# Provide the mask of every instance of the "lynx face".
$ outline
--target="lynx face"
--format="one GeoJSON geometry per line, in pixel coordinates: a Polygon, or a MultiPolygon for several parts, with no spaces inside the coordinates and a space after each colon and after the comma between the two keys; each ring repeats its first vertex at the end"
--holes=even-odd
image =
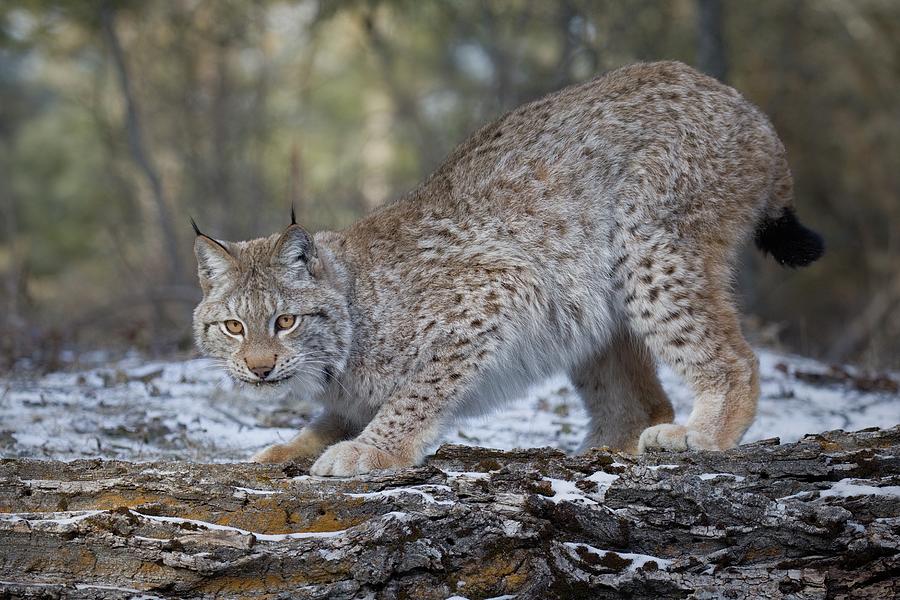
{"type": "Polygon", "coordinates": [[[345,368],[351,332],[345,295],[339,290],[337,274],[328,268],[328,258],[319,256],[311,236],[297,225],[292,225],[282,234],[245,242],[222,242],[198,233],[195,245],[199,277],[204,296],[194,312],[194,331],[196,344],[203,353],[220,361],[233,381],[262,389],[275,390],[289,385],[306,394],[316,395],[345,368]]]}

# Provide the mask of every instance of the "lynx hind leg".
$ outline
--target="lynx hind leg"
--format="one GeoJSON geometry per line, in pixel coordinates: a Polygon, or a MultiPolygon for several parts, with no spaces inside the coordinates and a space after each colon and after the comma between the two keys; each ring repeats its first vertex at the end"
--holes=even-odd
{"type": "Polygon", "coordinates": [[[677,256],[672,246],[665,246],[661,252],[648,252],[636,260],[624,277],[624,306],[634,330],[642,335],[649,347],[675,370],[692,388],[695,394],[693,409],[686,425],[660,424],[648,428],[640,436],[639,451],[655,448],[671,450],[702,449],[725,449],[736,445],[754,418],[759,394],[758,362],[754,353],[741,334],[737,312],[728,290],[727,261],[706,259],[702,265],[696,257],[677,256]]]}
{"type": "Polygon", "coordinates": [[[637,452],[639,435],[647,428],[655,424],[670,423],[674,417],[672,406],[657,378],[655,364],[645,344],[628,331],[616,335],[605,350],[590,357],[571,371],[570,375],[590,415],[590,429],[582,445],[582,451],[592,447],[608,446],[624,452],[633,453],[637,452]]]}

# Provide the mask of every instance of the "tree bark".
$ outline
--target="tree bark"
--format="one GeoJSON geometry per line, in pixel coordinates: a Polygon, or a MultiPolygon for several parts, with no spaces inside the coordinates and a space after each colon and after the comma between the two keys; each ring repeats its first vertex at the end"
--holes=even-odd
{"type": "Polygon", "coordinates": [[[445,445],[422,467],[352,479],[314,478],[306,475],[309,462],[280,465],[148,463],[91,460],[70,462],[9,459],[0,462],[0,539],[0,596],[126,597],[135,593],[192,597],[390,598],[443,599],[456,595],[471,599],[513,595],[517,598],[890,598],[900,593],[900,427],[851,433],[827,432],[784,446],[771,439],[724,452],[661,453],[634,457],[597,450],[575,458],[547,448],[509,452],[445,445]]]}

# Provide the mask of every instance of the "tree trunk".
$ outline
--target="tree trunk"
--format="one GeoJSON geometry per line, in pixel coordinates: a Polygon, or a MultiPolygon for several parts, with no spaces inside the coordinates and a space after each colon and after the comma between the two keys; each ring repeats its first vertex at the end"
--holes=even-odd
{"type": "Polygon", "coordinates": [[[418,99],[415,94],[398,80],[396,54],[388,41],[379,29],[374,11],[370,11],[364,14],[363,26],[368,44],[381,69],[381,74],[386,91],[390,95],[398,121],[409,122],[421,158],[420,165],[421,170],[426,173],[437,167],[445,156],[445,149],[441,146],[439,131],[431,125],[421,112],[418,99]]]}
{"type": "MultiPolygon", "coordinates": [[[[5,240],[5,251],[8,257],[2,284],[3,293],[0,297],[0,321],[4,334],[0,339],[0,372],[12,367],[28,346],[27,340],[36,336],[36,332],[29,332],[29,327],[24,315],[26,307],[22,301],[27,295],[26,289],[28,284],[21,243],[19,239],[18,208],[13,191],[7,186],[0,186],[0,220],[3,224],[4,231],[1,239],[5,240]]],[[[0,181],[9,181],[7,170],[0,162],[0,181]]]]}
{"type": "Polygon", "coordinates": [[[722,4],[721,0],[697,0],[697,65],[701,70],[723,82],[727,80],[728,70],[726,52],[723,29],[722,4]]]}
{"type": "Polygon", "coordinates": [[[168,260],[168,283],[178,283],[183,277],[178,241],[169,207],[160,176],[146,147],[145,138],[136,99],[133,92],[127,61],[115,25],[116,11],[108,2],[101,10],[101,18],[102,30],[112,57],[118,82],[126,107],[126,126],[130,152],[134,161],[144,176],[150,188],[157,212],[157,222],[164,246],[164,251],[168,260]]]}
{"type": "Polygon", "coordinates": [[[574,458],[548,448],[508,452],[446,445],[422,467],[352,479],[323,479],[306,476],[307,463],[279,465],[150,463],[86,460],[71,462],[8,459],[0,462],[0,527],[0,596],[126,597],[136,592],[193,597],[390,598],[443,599],[456,595],[471,599],[513,595],[517,598],[891,598],[900,593],[900,427],[851,433],[829,432],[783,446],[768,440],[725,452],[658,453],[634,458],[599,450],[574,458]]]}

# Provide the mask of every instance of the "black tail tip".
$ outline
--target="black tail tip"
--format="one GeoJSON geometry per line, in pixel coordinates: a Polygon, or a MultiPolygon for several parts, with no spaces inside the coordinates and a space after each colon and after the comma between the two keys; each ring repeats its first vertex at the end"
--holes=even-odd
{"type": "Polygon", "coordinates": [[[755,244],[762,252],[771,254],[781,265],[795,268],[809,265],[823,256],[825,250],[824,241],[820,235],[801,224],[792,209],[785,209],[781,216],[775,219],[767,218],[760,223],[755,234],[755,244]]]}

